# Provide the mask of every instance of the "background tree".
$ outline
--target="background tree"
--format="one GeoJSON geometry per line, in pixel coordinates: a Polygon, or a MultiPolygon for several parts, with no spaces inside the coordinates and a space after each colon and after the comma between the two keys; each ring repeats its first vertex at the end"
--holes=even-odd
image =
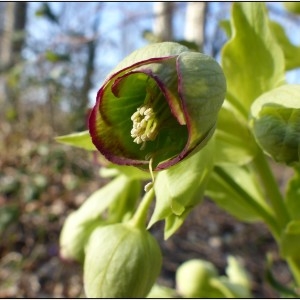
{"type": "Polygon", "coordinates": [[[204,40],[205,24],[205,15],[207,3],[205,2],[189,2],[187,3],[186,14],[185,31],[184,36],[185,40],[190,41],[188,42],[193,42],[199,47],[199,51],[202,52],[204,40]]]}

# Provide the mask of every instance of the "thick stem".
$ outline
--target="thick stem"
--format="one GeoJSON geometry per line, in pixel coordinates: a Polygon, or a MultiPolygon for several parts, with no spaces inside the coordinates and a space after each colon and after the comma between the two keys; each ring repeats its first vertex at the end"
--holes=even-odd
{"type": "Polygon", "coordinates": [[[132,226],[140,228],[145,228],[146,226],[146,222],[148,210],[150,205],[153,200],[155,195],[154,190],[154,188],[152,188],[147,192],[146,192],[138,208],[133,217],[129,222],[132,226]]]}
{"type": "Polygon", "coordinates": [[[276,181],[268,163],[264,154],[260,151],[259,151],[253,162],[254,169],[258,172],[260,178],[266,193],[271,206],[275,214],[277,221],[281,228],[283,231],[286,226],[290,219],[287,209],[285,205],[283,197],[280,192],[278,184],[276,181]]]}

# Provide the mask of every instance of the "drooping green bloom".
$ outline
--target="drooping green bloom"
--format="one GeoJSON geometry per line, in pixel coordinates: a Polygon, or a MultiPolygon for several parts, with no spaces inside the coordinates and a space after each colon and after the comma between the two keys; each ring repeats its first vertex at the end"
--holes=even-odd
{"type": "Polygon", "coordinates": [[[109,75],[97,95],[97,99],[89,120],[89,128],[93,143],[102,154],[111,162],[122,165],[134,165],[147,170],[150,159],[152,159],[154,171],[165,169],[179,162],[196,149],[200,149],[205,146],[215,129],[218,112],[224,100],[226,89],[226,83],[221,67],[214,59],[206,55],[192,51],[184,46],[170,42],[149,45],[134,52],[122,61],[109,75]]]}

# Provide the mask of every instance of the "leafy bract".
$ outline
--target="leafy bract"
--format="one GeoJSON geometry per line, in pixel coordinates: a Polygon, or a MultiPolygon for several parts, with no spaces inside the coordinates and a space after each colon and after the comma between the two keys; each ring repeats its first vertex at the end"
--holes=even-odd
{"type": "Polygon", "coordinates": [[[268,213],[272,213],[264,200],[264,197],[255,177],[253,175],[247,168],[243,168],[235,165],[227,165],[229,166],[216,167],[209,180],[205,194],[208,196],[222,208],[240,220],[251,222],[261,220],[261,216],[258,212],[260,208],[268,213]]]}
{"type": "Polygon", "coordinates": [[[156,206],[150,221],[149,226],[160,220],[164,219],[166,220],[165,233],[165,238],[169,237],[180,227],[190,210],[201,201],[205,188],[213,167],[213,156],[214,142],[213,140],[208,143],[206,147],[181,163],[159,173],[155,179],[154,187],[156,196],[156,206]]]}
{"type": "Polygon", "coordinates": [[[289,70],[300,67],[300,46],[297,46],[291,43],[286,34],[282,26],[276,22],[273,21],[270,23],[272,31],[274,34],[283,51],[285,59],[285,66],[286,70],[289,70]]]}
{"type": "Polygon", "coordinates": [[[58,142],[62,143],[76,147],[86,149],[84,150],[92,151],[97,150],[93,143],[92,142],[90,135],[88,131],[81,131],[83,132],[74,133],[62,136],[57,137],[55,138],[58,142]]]}
{"type": "Polygon", "coordinates": [[[287,164],[299,164],[300,142],[300,85],[284,85],[263,94],[257,99],[255,101],[251,107],[251,121],[250,123],[253,129],[254,135],[261,148],[275,160],[279,162],[283,162],[287,164]]]}
{"type": "Polygon", "coordinates": [[[293,258],[300,259],[300,220],[295,220],[290,222],[289,222],[284,231],[281,238],[280,245],[280,250],[283,257],[291,257],[293,258]]]}
{"type": "Polygon", "coordinates": [[[248,110],[252,102],[262,93],[282,84],[284,80],[284,57],[281,49],[273,35],[269,26],[269,22],[266,8],[264,3],[252,3],[248,2],[240,3],[235,2],[232,6],[232,11],[231,26],[232,34],[231,38],[223,48],[222,53],[222,65],[227,81],[227,99],[247,115],[248,110]]]}
{"type": "Polygon", "coordinates": [[[215,135],[215,140],[214,159],[216,165],[231,164],[243,165],[249,162],[253,159],[256,154],[257,150],[257,145],[252,133],[249,128],[247,123],[235,108],[227,101],[225,101],[224,104],[219,113],[217,127],[215,135]]]}

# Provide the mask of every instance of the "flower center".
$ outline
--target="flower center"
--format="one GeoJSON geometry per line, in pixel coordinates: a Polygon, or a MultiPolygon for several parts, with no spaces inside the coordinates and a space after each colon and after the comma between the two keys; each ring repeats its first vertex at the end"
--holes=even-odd
{"type": "Polygon", "coordinates": [[[141,150],[144,148],[147,141],[154,141],[159,133],[159,129],[162,123],[169,117],[170,113],[167,104],[162,101],[166,101],[158,96],[154,98],[151,93],[147,93],[143,106],[138,107],[136,113],[135,111],[131,117],[133,124],[131,132],[131,136],[136,144],[143,144],[141,150]]]}

